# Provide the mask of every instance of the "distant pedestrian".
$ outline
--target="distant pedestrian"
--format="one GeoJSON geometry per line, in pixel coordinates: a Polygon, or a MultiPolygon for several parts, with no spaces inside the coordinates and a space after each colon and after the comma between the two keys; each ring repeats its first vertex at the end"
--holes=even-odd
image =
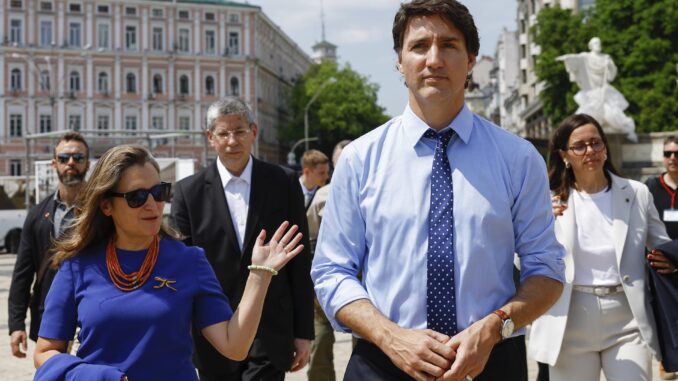
{"type": "Polygon", "coordinates": [[[326,185],[329,178],[329,159],[325,154],[318,150],[311,149],[305,152],[302,157],[302,174],[299,180],[304,197],[304,203],[307,211],[315,196],[317,191],[322,187],[326,185]]]}
{"type": "MultiPolygon", "coordinates": [[[[250,269],[238,309],[232,310],[201,248],[185,246],[178,238],[177,233],[163,224],[163,208],[171,193],[171,184],[161,182],[159,165],[145,148],[138,146],[119,146],[109,150],[98,160],[90,179],[79,196],[79,208],[71,233],[57,244],[53,263],[60,267],[46,301],[45,312],[34,357],[37,368],[36,381],[69,380],[152,380],[183,381],[199,379],[191,360],[192,349],[191,326],[196,327],[221,355],[238,360],[246,358],[258,327],[266,294],[272,279],[290,259],[302,251],[297,227],[284,222],[272,236],[269,245],[264,246],[266,231],[258,231],[250,259],[244,269],[250,269]],[[65,354],[68,341],[73,335],[77,325],[80,329],[77,356],[65,354]]],[[[275,210],[276,204],[266,206],[275,210]]]]}
{"type": "Polygon", "coordinates": [[[31,312],[31,323],[28,338],[37,342],[44,306],[44,302],[56,272],[49,266],[54,241],[62,236],[71,224],[75,214],[75,200],[85,184],[85,179],[89,166],[89,148],[85,139],[78,132],[68,132],[61,136],[57,142],[51,164],[58,177],[58,186],[56,191],[48,196],[29,211],[22,230],[20,243],[10,288],[8,301],[9,315],[10,346],[14,356],[20,358],[26,357],[27,337],[25,323],[26,315],[29,308],[31,312]]]}

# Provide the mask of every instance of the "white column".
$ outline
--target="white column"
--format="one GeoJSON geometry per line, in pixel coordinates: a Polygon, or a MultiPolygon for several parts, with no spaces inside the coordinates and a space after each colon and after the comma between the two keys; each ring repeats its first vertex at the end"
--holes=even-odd
{"type": "Polygon", "coordinates": [[[141,114],[138,129],[141,130],[147,130],[149,123],[149,109],[150,103],[148,99],[149,91],[150,71],[148,67],[148,61],[145,55],[142,59],[142,66],[140,74],[140,81],[142,88],[141,87],[142,101],[141,114]]]}
{"type": "Polygon", "coordinates": [[[66,2],[55,2],[58,9],[57,11],[56,28],[56,37],[55,41],[58,48],[65,42],[65,31],[64,33],[65,25],[65,10],[66,2]]]}
{"type": "Polygon", "coordinates": [[[201,45],[201,41],[203,33],[201,26],[201,14],[203,13],[197,10],[194,12],[194,16],[193,39],[194,41],[192,50],[194,55],[199,52],[202,53],[204,49],[201,45]]]}
{"type": "MultiPolygon", "coordinates": [[[[250,63],[246,62],[244,66],[243,75],[242,81],[241,82],[242,90],[241,95],[243,99],[247,101],[251,99],[250,84],[250,63]]],[[[229,82],[229,87],[230,85],[230,80],[229,82]]]]}
{"type": "MultiPolygon", "coordinates": [[[[84,74],[88,77],[87,94],[87,99],[86,103],[83,129],[96,129],[95,113],[95,109],[94,105],[93,96],[94,81],[92,79],[94,76],[94,74],[84,74]]],[[[88,54],[86,65],[86,73],[94,73],[93,60],[92,56],[88,54]]]]}
{"type": "Polygon", "coordinates": [[[176,8],[172,7],[168,7],[166,10],[167,15],[166,17],[168,21],[168,40],[166,44],[166,49],[171,52],[174,48],[175,40],[175,27],[174,18],[176,14],[176,8]]]}
{"type": "MultiPolygon", "coordinates": [[[[0,33],[2,33],[0,36],[0,40],[4,38],[8,38],[10,37],[6,34],[5,25],[5,0],[0,0],[0,33]]],[[[0,87],[0,94],[4,94],[4,87],[0,87]]],[[[0,120],[0,123],[4,124],[8,121],[0,120]]],[[[4,66],[0,66],[5,70],[4,66]]],[[[2,59],[1,55],[0,59],[2,59]]],[[[4,100],[1,101],[4,102],[4,100]]]]}
{"type": "Polygon", "coordinates": [[[226,51],[228,41],[227,40],[227,32],[226,27],[227,17],[226,13],[220,13],[220,21],[218,27],[219,43],[218,45],[220,50],[219,50],[218,54],[221,55],[226,51]]]}
{"type": "Polygon", "coordinates": [[[121,13],[122,5],[118,4],[111,4],[111,8],[113,16],[113,22],[112,20],[113,28],[112,36],[113,42],[113,49],[118,49],[118,50],[122,47],[123,35],[123,30],[122,26],[123,20],[121,17],[121,13]]]}
{"type": "MultiPolygon", "coordinates": [[[[56,82],[57,102],[56,100],[57,111],[56,115],[57,123],[57,130],[65,130],[65,121],[66,117],[65,108],[65,100],[64,98],[65,90],[69,84],[69,75],[66,71],[63,54],[59,54],[57,58],[57,76],[52,79],[56,82]]],[[[63,12],[60,12],[61,16],[61,22],[63,25],[63,12]]]]}
{"type": "Polygon", "coordinates": [[[120,56],[116,54],[114,65],[113,75],[110,77],[114,84],[113,98],[114,102],[113,129],[118,131],[122,130],[122,122],[123,120],[121,102],[121,90],[122,76],[121,71],[120,56]]]}
{"type": "Polygon", "coordinates": [[[142,19],[140,36],[139,37],[141,44],[139,44],[142,52],[147,50],[149,47],[149,23],[148,8],[142,8],[142,19]]]}
{"type": "Polygon", "coordinates": [[[200,65],[200,60],[196,60],[194,64],[194,98],[197,103],[199,103],[202,97],[202,93],[201,88],[203,81],[201,74],[200,65]]]}
{"type": "Polygon", "coordinates": [[[242,43],[243,45],[241,50],[242,54],[246,56],[250,55],[250,34],[252,30],[257,24],[252,20],[255,14],[251,13],[244,16],[244,28],[242,32],[242,43]]]}
{"type": "Polygon", "coordinates": [[[35,5],[38,2],[30,2],[28,1],[23,3],[26,4],[28,8],[28,13],[26,22],[24,24],[27,28],[27,32],[25,36],[25,44],[33,44],[38,45],[35,36],[35,32],[34,28],[35,22],[35,5]]]}
{"type": "Polygon", "coordinates": [[[83,33],[85,38],[84,41],[84,46],[89,45],[91,49],[96,49],[95,39],[94,20],[94,10],[95,4],[86,4],[86,21],[84,27],[83,33]]]}
{"type": "Polygon", "coordinates": [[[228,94],[227,87],[227,77],[226,64],[224,59],[221,59],[220,72],[219,87],[215,93],[222,97],[226,96],[228,94]]]}

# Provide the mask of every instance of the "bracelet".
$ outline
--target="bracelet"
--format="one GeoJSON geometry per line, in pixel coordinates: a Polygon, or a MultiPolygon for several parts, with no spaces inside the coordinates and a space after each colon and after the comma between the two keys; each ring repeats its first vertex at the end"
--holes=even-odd
{"type": "Polygon", "coordinates": [[[278,271],[271,267],[266,266],[262,265],[256,265],[252,264],[252,265],[247,266],[248,270],[259,270],[268,272],[272,274],[273,276],[278,275],[278,271]]]}

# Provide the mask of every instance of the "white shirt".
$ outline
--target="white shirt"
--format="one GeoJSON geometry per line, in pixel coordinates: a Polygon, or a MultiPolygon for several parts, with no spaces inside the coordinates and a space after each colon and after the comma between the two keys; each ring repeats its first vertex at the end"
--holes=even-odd
{"type": "Polygon", "coordinates": [[[253,161],[250,155],[244,170],[240,176],[234,176],[223,164],[217,157],[217,167],[221,180],[231,217],[235,230],[241,252],[243,249],[245,231],[249,206],[249,200],[251,187],[252,169],[253,161]]]}
{"type": "Polygon", "coordinates": [[[573,190],[572,195],[576,213],[575,217],[577,228],[577,234],[573,248],[574,254],[573,258],[575,267],[573,284],[587,286],[609,286],[621,284],[614,244],[612,210],[612,193],[606,189],[600,192],[592,194],[583,193],[573,190]]]}
{"type": "Polygon", "coordinates": [[[303,181],[303,176],[299,177],[299,181],[304,197],[304,204],[307,209],[309,205],[312,200],[315,193],[318,189],[320,187],[315,187],[311,189],[306,188],[306,187],[303,181]]]}

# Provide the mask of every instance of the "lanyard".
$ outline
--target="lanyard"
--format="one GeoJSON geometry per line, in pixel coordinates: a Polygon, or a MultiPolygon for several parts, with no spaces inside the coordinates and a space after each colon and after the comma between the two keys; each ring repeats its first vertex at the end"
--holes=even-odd
{"type": "Polygon", "coordinates": [[[670,208],[670,209],[674,209],[676,195],[676,191],[673,191],[665,182],[663,178],[663,174],[659,176],[660,182],[661,184],[670,196],[671,197],[670,208]]]}

